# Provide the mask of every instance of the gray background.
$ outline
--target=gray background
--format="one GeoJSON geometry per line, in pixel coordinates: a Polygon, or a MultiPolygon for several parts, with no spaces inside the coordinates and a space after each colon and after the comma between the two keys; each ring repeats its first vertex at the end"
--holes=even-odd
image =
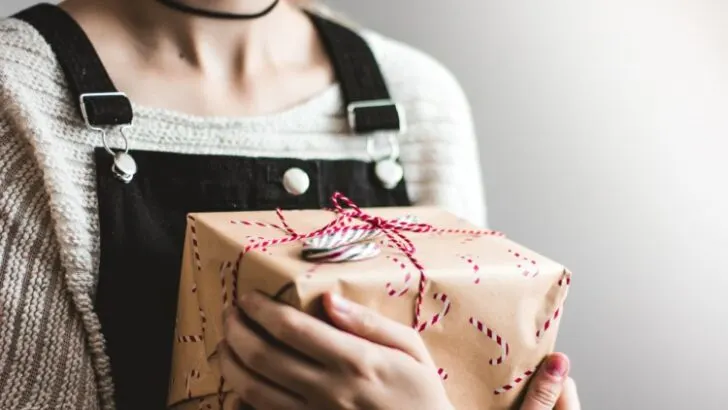
{"type": "MultiPolygon", "coordinates": [[[[562,327],[560,348],[571,355],[586,410],[716,410],[728,407],[728,345],[725,338],[728,325],[728,233],[725,143],[728,133],[728,1],[718,0],[447,0],[332,0],[328,3],[356,20],[393,37],[417,46],[438,58],[458,76],[472,103],[480,138],[491,225],[523,243],[568,265],[576,274],[562,327]]],[[[1,0],[0,14],[10,13],[31,1],[1,0]]]]}

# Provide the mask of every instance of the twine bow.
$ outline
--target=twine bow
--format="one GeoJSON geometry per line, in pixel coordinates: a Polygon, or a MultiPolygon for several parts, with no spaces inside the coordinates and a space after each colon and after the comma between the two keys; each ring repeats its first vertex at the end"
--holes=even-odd
{"type": "Polygon", "coordinates": [[[403,234],[408,233],[437,233],[478,235],[502,235],[498,232],[486,230],[452,229],[440,229],[426,223],[412,222],[401,219],[388,219],[368,214],[352,201],[340,192],[335,192],[331,198],[333,207],[332,211],[337,215],[335,219],[323,227],[308,233],[303,234],[295,231],[287,222],[283,212],[280,208],[276,209],[276,214],[282,225],[270,224],[264,225],[282,230],[288,234],[286,237],[254,241],[244,247],[242,254],[255,250],[267,248],[271,246],[347,232],[351,230],[379,231],[387,237],[391,246],[400,250],[409,260],[419,273],[418,290],[416,300],[414,321],[412,325],[415,329],[420,328],[421,314],[428,278],[423,267],[415,256],[416,248],[409,238],[403,234]],[[360,224],[351,224],[355,220],[363,223],[360,224]]]}

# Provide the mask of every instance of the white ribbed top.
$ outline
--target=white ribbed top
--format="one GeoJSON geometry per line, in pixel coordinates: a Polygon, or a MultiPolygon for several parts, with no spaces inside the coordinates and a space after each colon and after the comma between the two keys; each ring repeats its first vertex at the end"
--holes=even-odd
{"type": "MultiPolygon", "coordinates": [[[[0,20],[0,315],[0,409],[112,409],[109,365],[93,304],[100,245],[93,149],[101,144],[99,134],[85,128],[51,50],[36,31],[18,20],[0,20]]],[[[369,31],[363,33],[378,59],[394,99],[404,107],[408,121],[407,132],[400,136],[401,156],[411,200],[418,205],[439,205],[484,227],[485,211],[477,149],[468,104],[458,83],[446,69],[424,53],[369,31]]],[[[188,153],[279,157],[368,159],[365,140],[348,134],[340,88],[335,85],[296,107],[271,115],[243,118],[203,118],[162,109],[135,105],[135,126],[129,137],[133,149],[188,153]]]]}

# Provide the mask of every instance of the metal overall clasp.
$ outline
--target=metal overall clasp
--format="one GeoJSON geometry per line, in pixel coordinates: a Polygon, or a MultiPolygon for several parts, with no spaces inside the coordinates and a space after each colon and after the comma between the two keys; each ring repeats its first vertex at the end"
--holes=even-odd
{"type": "Polygon", "coordinates": [[[129,140],[127,136],[127,132],[133,125],[132,123],[126,124],[122,124],[117,126],[122,143],[122,148],[118,150],[112,149],[108,142],[108,130],[92,124],[89,118],[86,104],[88,99],[92,98],[115,97],[122,97],[126,98],[126,94],[119,92],[110,92],[106,93],[87,93],[80,95],[79,101],[82,115],[86,125],[91,129],[100,132],[102,136],[102,143],[104,148],[113,158],[113,163],[111,169],[114,176],[125,183],[130,183],[137,172],[137,163],[129,153],[129,140]]]}

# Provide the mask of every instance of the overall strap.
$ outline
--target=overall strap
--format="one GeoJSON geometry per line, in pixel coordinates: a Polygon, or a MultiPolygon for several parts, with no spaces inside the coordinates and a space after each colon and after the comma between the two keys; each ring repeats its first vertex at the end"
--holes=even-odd
{"type": "Polygon", "coordinates": [[[403,110],[392,100],[375,56],[366,41],[358,34],[352,30],[342,25],[312,13],[309,13],[319,32],[330,57],[336,74],[341,86],[344,99],[347,105],[347,111],[350,128],[354,133],[368,133],[376,131],[404,131],[405,123],[403,110]]]}
{"type": "MultiPolygon", "coordinates": [[[[33,6],[12,16],[26,22],[34,27],[51,47],[66,77],[72,92],[78,103],[80,114],[88,126],[93,127],[129,125],[134,121],[131,101],[114,86],[94,47],[83,30],[74,19],[58,6],[44,3],[33,6]]],[[[405,124],[403,112],[392,100],[376,59],[366,41],[351,29],[315,14],[308,13],[319,33],[331,60],[342,90],[351,131],[358,134],[365,134],[377,131],[403,131],[405,124]]]]}
{"type": "Polygon", "coordinates": [[[101,62],[93,45],[77,22],[59,7],[51,4],[38,4],[18,13],[12,17],[26,22],[34,27],[51,47],[65,75],[71,91],[78,104],[80,113],[87,125],[92,127],[128,125],[132,123],[133,115],[131,103],[127,97],[116,89],[101,62]]]}

